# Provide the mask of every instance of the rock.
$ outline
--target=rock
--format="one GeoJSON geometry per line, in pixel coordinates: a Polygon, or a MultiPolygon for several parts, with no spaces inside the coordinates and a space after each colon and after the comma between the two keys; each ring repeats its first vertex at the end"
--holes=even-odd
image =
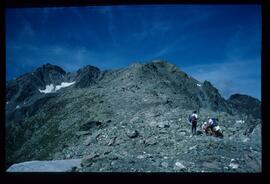
{"type": "Polygon", "coordinates": [[[169,164],[166,162],[162,162],[161,165],[162,167],[167,168],[168,168],[169,164]]]}
{"type": "Polygon", "coordinates": [[[177,135],[181,136],[185,136],[186,134],[186,132],[179,132],[179,134],[177,135]]]}
{"type": "Polygon", "coordinates": [[[127,130],[127,132],[126,133],[129,138],[134,138],[138,136],[139,134],[140,133],[136,130],[127,130]]]}
{"type": "Polygon", "coordinates": [[[167,122],[160,122],[156,125],[160,128],[166,128],[170,127],[169,123],[167,122]]]}
{"type": "Polygon", "coordinates": [[[100,133],[96,133],[88,137],[87,138],[84,142],[84,145],[88,146],[89,145],[92,143],[96,143],[97,142],[97,138],[101,135],[100,133]]]}
{"type": "Polygon", "coordinates": [[[190,147],[189,150],[192,150],[197,148],[197,145],[190,147]]]}
{"type": "Polygon", "coordinates": [[[83,125],[80,126],[80,131],[87,131],[92,128],[100,126],[102,123],[99,121],[88,121],[88,122],[83,124],[83,125]]]}
{"type": "Polygon", "coordinates": [[[91,165],[94,160],[100,156],[98,153],[92,153],[92,154],[84,156],[81,161],[81,165],[83,166],[87,166],[91,165]]]}
{"type": "Polygon", "coordinates": [[[260,172],[261,172],[261,165],[260,161],[256,160],[253,160],[249,159],[246,161],[247,167],[254,169],[253,170],[253,171],[260,172]]]}
{"type": "Polygon", "coordinates": [[[242,139],[242,142],[246,142],[245,143],[249,141],[250,139],[247,137],[246,137],[242,139]]]}
{"type": "Polygon", "coordinates": [[[87,135],[91,133],[90,131],[79,131],[75,133],[77,136],[87,135]]]}
{"type": "Polygon", "coordinates": [[[235,163],[230,163],[229,166],[231,169],[237,169],[239,166],[239,164],[235,163]]]}
{"type": "Polygon", "coordinates": [[[138,155],[137,158],[140,159],[144,159],[146,157],[143,155],[138,155]]]}
{"type": "Polygon", "coordinates": [[[174,168],[174,170],[183,170],[187,168],[180,162],[176,162],[174,168]]]}
{"type": "Polygon", "coordinates": [[[239,166],[239,165],[235,159],[231,159],[229,166],[229,168],[233,169],[237,169],[239,166]]]}
{"type": "Polygon", "coordinates": [[[81,160],[82,159],[68,159],[66,160],[60,160],[40,161],[31,161],[14,164],[7,169],[7,172],[73,172],[74,170],[74,168],[80,168],[81,160]]]}
{"type": "Polygon", "coordinates": [[[254,145],[256,147],[261,148],[261,124],[258,124],[253,130],[250,135],[250,140],[253,146],[254,145]]]}
{"type": "Polygon", "coordinates": [[[115,143],[116,137],[114,137],[111,139],[110,140],[108,144],[108,146],[111,146],[115,143]]]}
{"type": "Polygon", "coordinates": [[[156,139],[158,138],[150,138],[145,140],[145,145],[156,145],[157,144],[157,140],[156,139]]]}
{"type": "Polygon", "coordinates": [[[214,161],[215,162],[203,162],[202,166],[205,167],[213,169],[220,169],[219,163],[214,161]]]}

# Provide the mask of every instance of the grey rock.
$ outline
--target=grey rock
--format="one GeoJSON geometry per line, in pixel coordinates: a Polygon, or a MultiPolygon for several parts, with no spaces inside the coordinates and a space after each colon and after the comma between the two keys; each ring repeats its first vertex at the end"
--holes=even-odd
{"type": "Polygon", "coordinates": [[[162,167],[167,168],[168,168],[169,164],[166,162],[162,162],[161,165],[162,167]]]}
{"type": "Polygon", "coordinates": [[[180,170],[181,171],[186,169],[186,167],[180,162],[176,162],[174,166],[174,170],[178,170],[176,171],[180,170]]]}
{"type": "Polygon", "coordinates": [[[136,130],[127,130],[126,133],[129,138],[134,138],[138,136],[139,134],[140,133],[136,130]]]}
{"type": "Polygon", "coordinates": [[[40,161],[32,161],[24,162],[12,165],[7,170],[7,172],[73,172],[74,170],[74,168],[80,168],[81,166],[80,167],[81,160],[79,159],[71,159],[67,160],[60,160],[40,161]]]}
{"type": "Polygon", "coordinates": [[[79,131],[75,133],[77,136],[87,135],[91,133],[90,131],[79,131]]]}

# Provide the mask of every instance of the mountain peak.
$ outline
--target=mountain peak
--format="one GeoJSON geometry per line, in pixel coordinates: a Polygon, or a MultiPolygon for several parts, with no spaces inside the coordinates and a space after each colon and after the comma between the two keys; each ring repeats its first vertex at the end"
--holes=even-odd
{"type": "Polygon", "coordinates": [[[76,82],[76,83],[75,87],[82,88],[84,88],[89,86],[95,83],[96,83],[96,79],[97,79],[101,71],[100,70],[100,69],[91,65],[88,65],[78,70],[75,78],[76,82]]]}
{"type": "Polygon", "coordinates": [[[257,99],[247,95],[236,93],[238,94],[235,94],[231,95],[227,101],[238,113],[242,113],[249,114],[256,118],[261,118],[261,102],[257,99]]]}
{"type": "Polygon", "coordinates": [[[56,65],[53,65],[49,63],[47,63],[36,69],[37,72],[48,72],[55,71],[60,73],[61,74],[65,74],[66,72],[60,67],[56,65]]]}

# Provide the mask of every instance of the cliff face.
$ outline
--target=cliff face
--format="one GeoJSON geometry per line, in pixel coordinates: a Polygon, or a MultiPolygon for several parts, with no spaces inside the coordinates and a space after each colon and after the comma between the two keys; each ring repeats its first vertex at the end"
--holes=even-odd
{"type": "Polygon", "coordinates": [[[230,106],[231,104],[232,109],[236,111],[238,113],[242,113],[247,114],[259,119],[261,118],[261,102],[257,99],[254,98],[247,95],[237,94],[233,94],[227,101],[230,106]]]}
{"type": "Polygon", "coordinates": [[[32,73],[40,79],[35,81],[32,74],[27,74],[7,83],[6,104],[6,152],[7,166],[16,163],[30,160],[73,159],[82,158],[83,165],[80,171],[171,171],[183,171],[198,172],[202,170],[209,171],[231,171],[229,165],[232,158],[236,159],[240,166],[239,171],[260,171],[260,140],[253,140],[259,133],[260,119],[249,119],[241,113],[235,113],[237,108],[232,106],[232,100],[226,101],[219,93],[217,89],[208,82],[201,83],[173,65],[164,61],[157,61],[144,64],[135,63],[126,68],[104,71],[92,66],[87,66],[74,73],[67,73],[59,67],[51,65],[44,65],[32,73]],[[186,123],[188,115],[194,110],[198,110],[200,118],[198,126],[208,116],[219,117],[225,135],[224,139],[219,139],[202,135],[190,138],[190,125],[186,123]],[[247,157],[247,153],[253,156],[255,160],[252,166],[248,166],[248,162],[240,160],[247,157]],[[25,93],[23,100],[17,100],[25,88],[31,89],[25,93]],[[210,159],[209,154],[220,160],[210,159]],[[179,163],[186,166],[182,170],[179,163]],[[43,74],[37,75],[38,71],[43,74]]]}

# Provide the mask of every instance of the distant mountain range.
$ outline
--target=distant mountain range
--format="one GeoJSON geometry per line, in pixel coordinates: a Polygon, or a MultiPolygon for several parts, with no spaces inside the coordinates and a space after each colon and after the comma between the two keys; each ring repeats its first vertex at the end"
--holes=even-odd
{"type": "MultiPolygon", "coordinates": [[[[153,61],[145,64],[135,63],[126,68],[102,71],[96,67],[88,65],[73,73],[66,72],[58,66],[49,63],[6,83],[6,139],[7,167],[14,163],[30,160],[43,159],[83,158],[84,165],[82,171],[98,171],[102,168],[106,171],[132,171],[132,156],[139,157],[138,150],[148,150],[153,156],[155,161],[160,159],[156,152],[162,153],[167,150],[171,157],[180,153],[175,143],[188,139],[181,136],[179,132],[183,131],[182,135],[189,135],[189,126],[186,122],[186,118],[193,110],[197,110],[202,122],[209,116],[216,116],[221,120],[223,129],[227,131],[227,138],[235,137],[233,145],[240,141],[251,139],[261,122],[261,102],[257,99],[243,94],[234,94],[227,101],[222,97],[217,89],[208,81],[200,82],[166,61],[153,61]],[[168,134],[174,142],[169,143],[163,134],[168,134]],[[124,157],[125,152],[131,152],[129,156],[124,157]],[[110,163],[114,161],[119,163],[113,166],[110,163]]],[[[137,170],[166,171],[175,170],[175,167],[167,168],[161,163],[156,165],[149,162],[133,164],[137,170]]],[[[242,171],[257,171],[261,164],[251,162],[254,165],[244,167],[242,171]]],[[[237,153],[242,158],[246,154],[243,150],[237,153]]],[[[260,143],[252,141],[249,143],[260,147],[260,143]]],[[[210,168],[201,163],[197,168],[210,168]]],[[[216,171],[221,171],[224,166],[216,166],[216,171]]],[[[191,171],[196,172],[196,166],[190,166],[191,171]]],[[[204,140],[203,144],[207,144],[207,139],[202,138],[198,141],[204,140]]],[[[232,151],[228,150],[232,156],[238,148],[232,151]]]]}

